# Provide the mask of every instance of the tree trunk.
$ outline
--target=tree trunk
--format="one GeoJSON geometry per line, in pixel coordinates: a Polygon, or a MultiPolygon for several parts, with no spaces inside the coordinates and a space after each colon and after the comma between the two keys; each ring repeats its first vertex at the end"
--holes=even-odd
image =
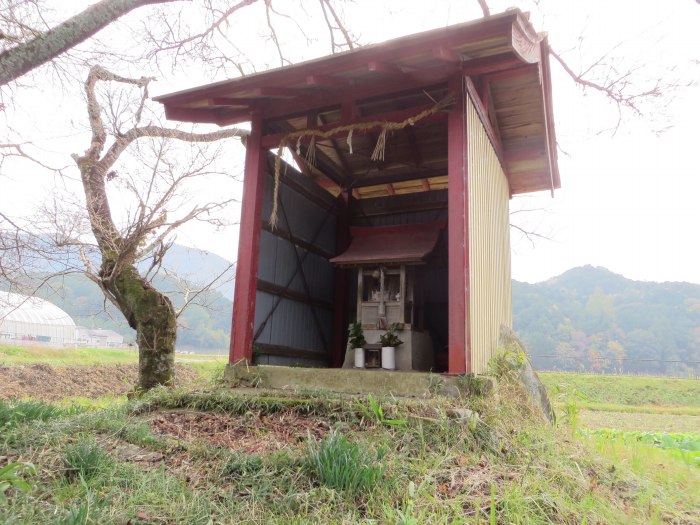
{"type": "Polygon", "coordinates": [[[141,276],[133,265],[129,265],[104,282],[104,286],[111,292],[130,325],[136,330],[139,353],[139,376],[138,389],[144,391],[160,385],[172,385],[174,378],[174,357],[176,338],[176,315],[170,299],[156,289],[141,276]]]}

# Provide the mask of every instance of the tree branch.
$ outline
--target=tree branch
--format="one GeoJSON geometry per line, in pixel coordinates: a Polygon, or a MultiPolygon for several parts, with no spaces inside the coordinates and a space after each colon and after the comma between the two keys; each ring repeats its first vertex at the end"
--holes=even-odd
{"type": "Polygon", "coordinates": [[[490,16],[490,10],[486,2],[486,0],[477,0],[480,7],[482,11],[484,17],[486,17],[490,16]]]}
{"type": "Polygon", "coordinates": [[[0,87],[20,77],[35,68],[48,62],[92,36],[108,25],[127,13],[137,8],[148,5],[172,2],[181,0],[103,0],[93,5],[55,27],[37,36],[28,42],[17,45],[0,53],[0,87]]]}

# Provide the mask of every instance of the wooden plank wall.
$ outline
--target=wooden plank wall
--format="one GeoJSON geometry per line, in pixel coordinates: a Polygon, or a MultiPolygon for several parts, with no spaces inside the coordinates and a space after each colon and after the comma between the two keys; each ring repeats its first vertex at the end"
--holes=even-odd
{"type": "Polygon", "coordinates": [[[466,321],[471,343],[472,373],[484,373],[487,369],[487,363],[497,350],[501,323],[512,327],[512,303],[509,212],[509,189],[507,180],[493,147],[482,124],[472,101],[467,94],[466,112],[468,145],[467,163],[468,169],[469,249],[470,259],[469,266],[470,272],[469,317],[466,321]]]}

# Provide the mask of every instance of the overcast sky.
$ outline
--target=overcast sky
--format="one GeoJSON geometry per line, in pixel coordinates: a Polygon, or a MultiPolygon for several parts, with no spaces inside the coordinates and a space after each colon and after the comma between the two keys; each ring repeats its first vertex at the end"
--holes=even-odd
{"type": "MultiPolygon", "coordinates": [[[[562,187],[552,199],[548,194],[513,200],[513,208],[538,209],[513,215],[518,223],[548,238],[530,241],[513,231],[513,277],[532,282],[547,279],[575,266],[594,264],[638,280],[700,282],[700,249],[697,244],[700,221],[700,169],[698,165],[700,98],[697,85],[680,90],[668,108],[653,107],[645,118],[625,118],[617,133],[605,132],[618,121],[615,108],[595,93],[584,93],[571,82],[558,65],[553,63],[554,107],[562,187]],[[661,135],[654,131],[668,127],[661,135]]],[[[655,1],[585,1],[541,0],[531,16],[535,29],[548,31],[550,42],[577,69],[621,43],[614,53],[632,64],[640,64],[648,75],[688,79],[698,72],[697,63],[700,46],[700,5],[693,0],[655,1]]],[[[347,23],[364,43],[375,43],[402,35],[470,20],[481,16],[476,1],[419,0],[383,1],[358,0],[343,5],[347,23]]],[[[47,149],[55,152],[84,150],[84,138],[78,139],[83,108],[67,98],[62,109],[55,107],[55,86],[46,85],[40,95],[34,94],[27,116],[62,114],[61,123],[46,123],[44,128],[33,128],[32,135],[53,137],[47,149]]],[[[0,204],[3,211],[20,214],[53,190],[57,179],[34,168],[4,166],[0,204]]],[[[178,240],[233,259],[236,254],[237,233],[234,228],[218,233],[201,226],[183,231],[178,240]]],[[[154,89],[155,95],[209,81],[197,75],[190,74],[161,81],[154,89]]],[[[309,58],[328,51],[328,43],[310,44],[296,40],[295,56],[309,58]]],[[[249,23],[240,36],[256,44],[259,29],[249,23]]],[[[240,151],[224,161],[233,172],[242,170],[240,151]]],[[[517,2],[489,1],[495,14],[517,2]]],[[[241,185],[231,185],[226,191],[239,192],[241,185]]]]}

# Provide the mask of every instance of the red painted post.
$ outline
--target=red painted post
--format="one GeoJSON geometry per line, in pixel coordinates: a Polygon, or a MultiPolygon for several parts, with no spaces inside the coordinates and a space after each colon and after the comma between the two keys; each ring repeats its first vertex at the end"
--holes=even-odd
{"type": "MultiPolygon", "coordinates": [[[[342,367],[345,358],[346,342],[345,338],[348,326],[347,311],[347,270],[342,268],[335,268],[334,275],[333,345],[331,359],[331,367],[336,368],[342,367]]],[[[344,252],[348,247],[350,242],[349,227],[349,203],[350,195],[348,190],[344,190],[337,198],[339,213],[337,218],[336,235],[336,255],[344,252]]]]}
{"type": "Polygon", "coordinates": [[[232,322],[232,330],[230,344],[229,363],[234,364],[243,361],[252,364],[253,327],[255,312],[262,206],[264,188],[265,150],[261,148],[262,120],[254,114],[251,126],[251,132],[247,142],[241,217],[232,322]]]}
{"type": "Polygon", "coordinates": [[[453,374],[462,374],[471,370],[467,344],[468,286],[468,216],[466,152],[466,142],[465,95],[462,76],[458,75],[449,81],[449,91],[456,95],[456,102],[448,117],[448,251],[449,258],[448,267],[449,290],[448,295],[448,373],[453,374]]]}

